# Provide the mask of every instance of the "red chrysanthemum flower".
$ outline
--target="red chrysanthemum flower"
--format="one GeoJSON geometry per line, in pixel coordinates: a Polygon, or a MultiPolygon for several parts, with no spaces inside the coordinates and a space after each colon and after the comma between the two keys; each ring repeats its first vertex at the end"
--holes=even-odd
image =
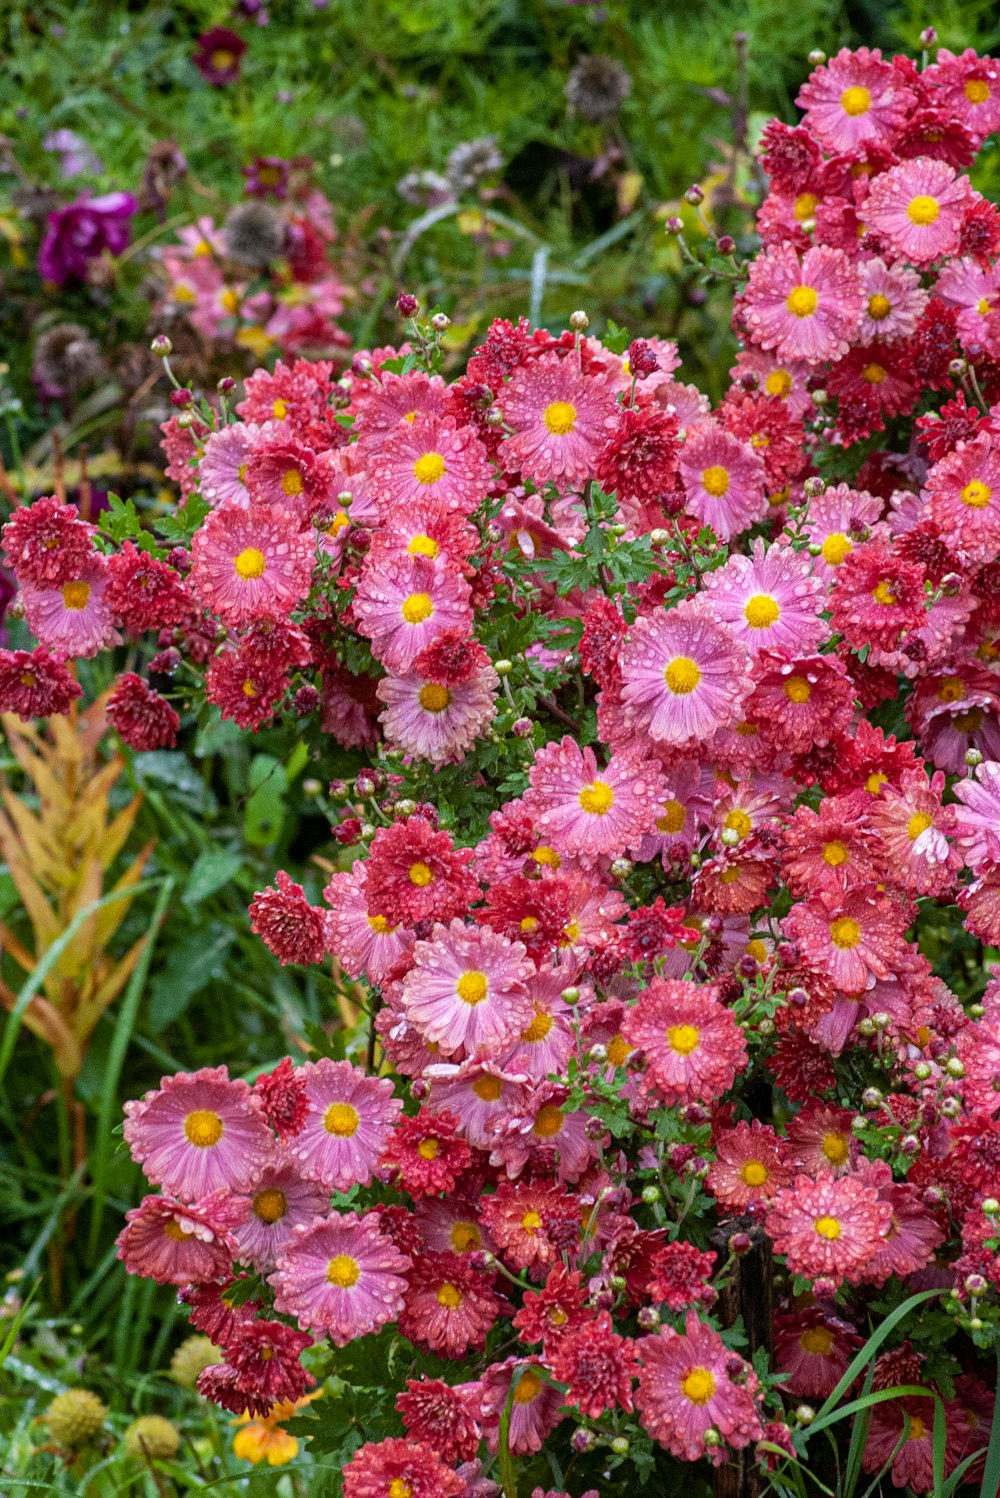
{"type": "Polygon", "coordinates": [[[776,119],[770,119],[762,134],[760,144],[761,162],[771,181],[771,188],[774,193],[795,196],[807,190],[817,179],[822,162],[822,152],[814,136],[802,126],[791,127],[776,119]]]}
{"type": "Polygon", "coordinates": [[[108,720],[125,743],[135,750],[146,751],[174,747],[180,722],[179,716],[172,706],[135,673],[124,673],[118,680],[108,700],[106,710],[108,720]]]}
{"type": "Polygon", "coordinates": [[[407,1379],[405,1391],[397,1394],[395,1404],[409,1438],[414,1442],[426,1443],[447,1463],[469,1462],[476,1455],[481,1439],[481,1429],[469,1402],[461,1390],[447,1384],[443,1380],[424,1377],[418,1380],[407,1379]]]}
{"type": "Polygon", "coordinates": [[[630,407],[623,410],[616,425],[594,460],[594,472],[598,482],[607,493],[616,492],[620,503],[639,503],[655,499],[672,488],[677,466],[679,424],[676,416],[652,405],[645,408],[630,407]]]}
{"type": "Polygon", "coordinates": [[[178,1301],[187,1308],[190,1324],[220,1348],[228,1345],[238,1338],[241,1328],[252,1322],[262,1307],[260,1299],[237,1300],[237,1293],[243,1295],[249,1276],[239,1273],[228,1283],[213,1282],[186,1286],[178,1292],[178,1301]]]}
{"type": "Polygon", "coordinates": [[[476,913],[478,921],[512,940],[523,941],[529,956],[538,959],[564,944],[571,911],[571,886],[566,878],[557,874],[535,879],[516,873],[503,882],[491,885],[484,907],[476,913]]]}
{"type": "Polygon", "coordinates": [[[435,828],[422,816],[412,816],[407,820],[379,830],[372,842],[366,866],[366,898],[371,909],[376,910],[392,925],[411,926],[422,920],[448,921],[465,913],[470,905],[478,902],[482,894],[468,867],[472,857],[472,849],[456,849],[449,833],[435,828]]]}
{"type": "Polygon", "coordinates": [[[544,1287],[538,1292],[525,1292],[522,1309],[513,1317],[512,1324],[517,1328],[520,1340],[528,1344],[543,1342],[547,1353],[557,1346],[560,1339],[570,1331],[592,1321],[592,1313],[584,1306],[585,1294],[581,1272],[568,1269],[560,1262],[549,1271],[544,1287]]]}
{"type": "Polygon", "coordinates": [[[695,1244],[681,1240],[659,1246],[652,1255],[647,1295],[655,1304],[666,1304],[671,1311],[677,1311],[700,1304],[711,1304],[717,1294],[710,1282],[716,1263],[716,1254],[711,1251],[700,1251],[695,1244]]]}
{"type": "Polygon", "coordinates": [[[1000,252],[1000,213],[994,203],[984,198],[973,204],[967,211],[959,233],[958,256],[971,258],[985,271],[989,270],[994,260],[1000,252]]]}
{"type": "Polygon", "coordinates": [[[15,509],[0,533],[0,540],[6,553],[8,563],[20,582],[44,589],[60,588],[85,573],[94,549],[93,542],[98,527],[80,519],[76,505],[62,504],[57,497],[44,497],[27,506],[15,509]]]}
{"type": "Polygon", "coordinates": [[[492,1287],[491,1277],[473,1263],[470,1255],[447,1252],[441,1253],[424,1251],[415,1259],[409,1275],[403,1310],[399,1317],[399,1331],[417,1345],[449,1358],[456,1359],[483,1349],[488,1334],[501,1312],[502,1302],[492,1287]]]}
{"type": "Polygon", "coordinates": [[[575,1221],[579,1231],[579,1212],[577,1204],[568,1197],[564,1187],[556,1183],[520,1180],[515,1183],[501,1181],[493,1195],[483,1199],[481,1207],[481,1219],[506,1260],[517,1270],[531,1265],[552,1263],[558,1256],[549,1234],[549,1227],[558,1227],[561,1222],[575,1221]]]}
{"type": "Polygon", "coordinates": [[[609,686],[618,676],[617,656],[627,630],[626,622],[618,604],[611,599],[599,597],[590,604],[584,617],[584,629],[578,647],[582,669],[602,686],[609,686]]]}
{"type": "Polygon", "coordinates": [[[921,317],[918,327],[907,342],[910,375],[917,388],[931,390],[952,389],[953,382],[948,368],[958,352],[957,341],[957,324],[960,308],[946,305],[940,298],[932,297],[921,317]]]}
{"type": "Polygon", "coordinates": [[[424,649],[414,659],[411,670],[418,676],[448,687],[465,684],[491,663],[488,654],[476,640],[456,632],[448,632],[424,649]]]}
{"type": "Polygon", "coordinates": [[[274,1403],[298,1400],[317,1381],[301,1364],[301,1353],[314,1343],[312,1337],[277,1321],[258,1319],[241,1325],[237,1337],[225,1347],[225,1361],[221,1378],[216,1373],[217,1365],[204,1370],[197,1382],[198,1391],[236,1414],[266,1415],[274,1403]]]}
{"type": "Polygon", "coordinates": [[[625,1039],[644,1053],[648,1066],[641,1083],[670,1106],[697,1101],[712,1101],[727,1089],[746,1062],[747,1054],[743,1034],[731,1011],[720,1003],[714,986],[654,978],[636,1006],[627,1012],[621,1029],[625,1039]]]}
{"type": "Polygon", "coordinates": [[[322,962],[326,952],[324,913],[308,903],[302,886],[296,883],[283,870],[277,873],[277,887],[257,892],[249,908],[252,929],[282,964],[297,963],[307,965],[322,962]]]}
{"type": "Polygon", "coordinates": [[[104,600],[116,621],[134,633],[177,626],[191,614],[193,605],[177,572],[164,561],[137,549],[131,541],[125,541],[121,552],[108,558],[107,577],[104,600]]]}
{"type": "Polygon", "coordinates": [[[649,962],[681,943],[698,942],[699,932],[684,924],[685,906],[666,906],[661,895],[651,905],[637,907],[629,912],[626,924],[618,939],[618,949],[622,956],[632,962],[649,962]]]}
{"type": "Polygon", "coordinates": [[[486,342],[475,349],[467,367],[467,374],[470,379],[481,381],[492,389],[494,393],[500,390],[504,381],[525,358],[530,347],[531,326],[527,318],[520,317],[516,328],[510,321],[498,318],[493,321],[488,331],[486,342]]]}
{"type": "Polygon", "coordinates": [[[256,731],[269,722],[288,685],[288,678],[280,667],[249,661],[241,649],[228,649],[212,659],[206,677],[206,698],[218,707],[223,718],[230,719],[241,728],[256,731]]]}
{"type": "Polygon", "coordinates": [[[398,1174],[400,1184],[412,1197],[431,1196],[454,1190],[458,1179],[471,1163],[472,1153],[464,1139],[457,1136],[458,1119],[446,1111],[432,1113],[423,1107],[416,1116],[403,1118],[390,1136],[382,1155],[380,1165],[398,1174]]]}
{"type": "Polygon", "coordinates": [[[632,1341],[614,1332],[609,1312],[603,1309],[595,1320],[568,1332],[560,1338],[552,1359],[552,1373],[557,1380],[568,1385],[566,1399],[590,1419],[598,1419],[607,1409],[633,1410],[632,1383],[639,1371],[637,1355],[632,1341]]]}
{"type": "Polygon", "coordinates": [[[293,1065],[290,1057],[285,1056],[272,1072],[264,1074],[256,1079],[253,1090],[261,1103],[266,1121],[283,1142],[296,1136],[304,1124],[308,1110],[305,1077],[293,1065]]]}
{"type": "Polygon", "coordinates": [[[733,390],[727,395],[721,414],[725,428],[735,436],[747,442],[764,461],[770,489],[775,491],[783,489],[800,473],[806,462],[806,456],[803,450],[804,432],[801,418],[792,412],[784,399],[764,393],[750,394],[733,390]]]}
{"type": "Polygon", "coordinates": [[[885,650],[895,650],[902,635],[923,623],[926,612],[926,575],[922,566],[903,560],[894,546],[885,542],[874,540],[851,549],[838,567],[831,591],[832,625],[855,650],[873,646],[885,650]]]}
{"type": "Polygon", "coordinates": [[[82,695],[82,689],[62,660],[52,655],[41,645],[32,650],[0,650],[0,711],[15,713],[23,722],[67,713],[73,701],[82,695]]]}
{"type": "Polygon", "coordinates": [[[343,1498],[457,1498],[465,1489],[464,1479],[445,1464],[431,1447],[423,1442],[392,1438],[376,1444],[370,1442],[358,1448],[343,1470],[343,1498]]]}

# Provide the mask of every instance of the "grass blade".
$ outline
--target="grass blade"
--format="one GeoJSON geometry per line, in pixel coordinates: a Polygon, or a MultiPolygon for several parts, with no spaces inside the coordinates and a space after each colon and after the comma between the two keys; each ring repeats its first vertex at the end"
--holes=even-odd
{"type": "MultiPolygon", "coordinates": [[[[980,1491],[980,1498],[995,1498],[1000,1484],[1000,1392],[995,1397],[995,1404],[983,1478],[980,1491]]],[[[997,1378],[995,1388],[1000,1390],[1000,1348],[997,1352],[997,1378]]]]}

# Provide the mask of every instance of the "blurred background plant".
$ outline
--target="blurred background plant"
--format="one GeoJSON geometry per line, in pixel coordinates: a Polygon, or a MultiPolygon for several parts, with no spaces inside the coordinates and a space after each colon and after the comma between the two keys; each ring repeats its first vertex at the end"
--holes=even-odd
{"type": "MultiPolygon", "coordinates": [[[[758,183],[753,144],[767,116],[791,119],[810,50],[861,44],[918,51],[920,29],[933,22],[944,46],[997,50],[1000,22],[991,0],[801,0],[711,0],[700,6],[620,0],[296,0],[83,5],[9,0],[0,17],[0,510],[39,493],[65,493],[96,514],[111,490],[163,511],[177,502],[163,478],[158,426],[172,411],[150,334],[168,333],[178,378],[200,389],[299,352],[344,363],[347,349],[399,340],[395,295],[404,287],[450,315],[446,344],[457,359],[499,314],[564,327],[573,308],[586,307],[598,337],[612,325],[680,341],[685,378],[718,397],[733,359],[729,287],[683,261],[663,223],[679,215],[692,242],[714,225],[749,251],[758,183]]],[[[278,1419],[232,1430],[189,1391],[199,1357],[171,1291],[123,1274],[112,1241],[140,1177],[114,1131],[122,1105],[170,1072],[224,1063],[248,1078],[314,1046],[340,1055],[364,1043],[350,992],[335,973],[281,968],[249,930],[247,903],[280,869],[295,869],[314,902],[338,851],[330,841],[326,779],[354,776],[363,757],[325,750],[321,783],[306,747],[279,729],[250,738],[207,716],[181,750],[117,756],[95,708],[44,735],[5,722],[0,889],[0,1072],[0,1197],[5,1202],[2,1268],[11,1275],[0,1327],[0,1472],[62,1492],[163,1494],[247,1473],[249,1461],[291,1463],[276,1492],[324,1492],[323,1458],[295,1452],[278,1419]],[[131,1422],[149,1416],[172,1422],[135,1435],[131,1422]],[[76,1388],[88,1398],[50,1406],[76,1388]]],[[[996,148],[983,152],[976,185],[996,196],[1000,171],[996,148]]],[[[80,663],[86,703],[109,686],[98,662],[80,663]]],[[[972,949],[949,954],[973,991],[972,949]]],[[[0,612],[14,591],[0,575],[0,612]]]]}

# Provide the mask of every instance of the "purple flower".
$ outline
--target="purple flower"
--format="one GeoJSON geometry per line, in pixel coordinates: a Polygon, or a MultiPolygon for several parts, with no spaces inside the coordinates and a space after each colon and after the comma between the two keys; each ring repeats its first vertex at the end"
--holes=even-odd
{"type": "Polygon", "coordinates": [[[44,149],[60,156],[60,169],[62,177],[67,178],[85,174],[98,175],[103,171],[103,163],[84,139],[75,132],[65,127],[48,133],[43,142],[44,149]]]}
{"type": "Polygon", "coordinates": [[[129,193],[114,192],[95,198],[83,196],[74,202],[49,214],[47,232],[40,248],[38,268],[44,280],[61,285],[72,279],[84,279],[89,261],[107,249],[117,255],[128,245],[130,237],[129,219],[137,210],[137,200],[129,193]]]}
{"type": "Polygon", "coordinates": [[[197,48],[192,61],[205,80],[214,86],[219,87],[235,82],[239,75],[240,61],[247,48],[247,43],[236,33],[224,27],[214,27],[197,38],[197,48]]]}

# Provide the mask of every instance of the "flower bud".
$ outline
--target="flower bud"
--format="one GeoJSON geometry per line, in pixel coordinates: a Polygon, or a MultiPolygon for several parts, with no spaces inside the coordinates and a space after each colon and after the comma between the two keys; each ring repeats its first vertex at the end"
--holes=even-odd
{"type": "Polygon", "coordinates": [[[932,1073],[932,1070],[929,1064],[925,1062],[917,1062],[913,1069],[913,1073],[916,1080],[923,1082],[929,1079],[932,1073]]]}
{"type": "Polygon", "coordinates": [[[604,1044],[598,1043],[591,1048],[588,1054],[588,1059],[598,1064],[606,1063],[608,1056],[607,1048],[604,1044]]]}
{"type": "Polygon", "coordinates": [[[809,997],[808,992],[803,988],[798,986],[790,989],[787,996],[789,1004],[794,1008],[801,1009],[806,1007],[809,1001],[809,997]]]}
{"type": "Polygon", "coordinates": [[[814,1408],[806,1404],[802,1404],[797,1406],[794,1412],[794,1417],[798,1424],[802,1426],[808,1426],[816,1419],[816,1413],[814,1408]]]}
{"type": "Polygon", "coordinates": [[[818,409],[826,405],[828,401],[828,395],[825,389],[817,389],[811,393],[810,399],[818,409]]]}
{"type": "Polygon", "coordinates": [[[355,793],[362,799],[368,799],[372,797],[378,788],[375,778],[369,770],[362,770],[357,773],[355,784],[355,793]]]}
{"type": "Polygon", "coordinates": [[[884,1095],[881,1090],[875,1087],[867,1087],[862,1094],[862,1105],[867,1109],[876,1109],[880,1107],[884,1099],[884,1095]]]}
{"type": "Polygon", "coordinates": [[[619,857],[612,862],[611,869],[611,873],[615,879],[626,879],[632,874],[634,867],[633,863],[628,859],[624,857],[619,857]]]}
{"type": "Polygon", "coordinates": [[[876,1028],[873,1021],[870,1017],[867,1016],[859,1021],[858,1028],[861,1035],[867,1038],[874,1036],[876,1032],[876,1028]]]}
{"type": "Polygon", "coordinates": [[[596,1434],[585,1427],[580,1426],[575,1429],[570,1438],[571,1447],[577,1454],[585,1454],[593,1450],[596,1444],[596,1434]]]}
{"type": "Polygon", "coordinates": [[[839,1287],[838,1282],[826,1276],[815,1279],[813,1283],[813,1292],[816,1299],[827,1299],[835,1296],[839,1287]]]}
{"type": "Polygon", "coordinates": [[[412,799],[404,798],[395,804],[394,813],[397,818],[402,820],[410,817],[416,812],[416,804],[412,799]]]}
{"type": "Polygon", "coordinates": [[[962,1111],[962,1105],[960,1100],[956,1097],[949,1097],[944,1099],[941,1108],[942,1115],[946,1118],[952,1119],[959,1117],[962,1111]]]}
{"type": "Polygon", "coordinates": [[[765,1038],[769,1038],[774,1035],[776,1028],[774,1020],[765,1015],[759,1022],[757,1027],[760,1034],[765,1038]]]}
{"type": "Polygon", "coordinates": [[[302,786],[303,795],[313,798],[321,794],[323,789],[322,782],[313,778],[303,779],[302,786]]]}
{"type": "Polygon", "coordinates": [[[177,419],[177,427],[181,430],[189,430],[193,428],[195,423],[195,418],[192,412],[183,410],[177,419]]]}
{"type": "Polygon", "coordinates": [[[650,542],[652,546],[657,548],[667,545],[671,538],[670,532],[661,528],[655,528],[650,533],[650,542]]]}
{"type": "Polygon", "coordinates": [[[812,67],[817,67],[826,62],[826,53],[821,49],[817,48],[812,50],[808,53],[807,60],[812,67]]]}
{"type": "Polygon", "coordinates": [[[938,34],[934,26],[929,26],[920,31],[919,38],[920,43],[923,48],[929,48],[936,45],[938,34]]]}
{"type": "Polygon", "coordinates": [[[699,184],[693,184],[684,192],[684,198],[686,202],[693,206],[698,206],[704,201],[705,195],[704,191],[699,184]]]}
{"type": "Polygon", "coordinates": [[[184,410],[190,408],[194,402],[193,392],[189,388],[181,387],[172,390],[169,397],[171,405],[178,409],[184,410]]]}
{"type": "Polygon", "coordinates": [[[612,1275],[609,1280],[610,1288],[617,1293],[621,1293],[626,1289],[627,1285],[625,1277],[620,1275],[612,1275]]]}
{"type": "Polygon", "coordinates": [[[945,1069],[952,1078],[960,1079],[965,1076],[965,1068],[959,1057],[952,1057],[945,1063],[945,1069]]]}
{"type": "Polygon", "coordinates": [[[576,310],[570,316],[569,320],[571,328],[576,332],[582,332],[586,330],[589,325],[590,321],[588,314],[582,310],[576,310]]]}
{"type": "Polygon", "coordinates": [[[738,971],[741,976],[747,979],[751,979],[757,976],[759,969],[759,965],[756,959],[750,954],[746,953],[740,959],[738,965],[738,971]]]}
{"type": "Polygon", "coordinates": [[[984,1323],[979,1316],[969,1318],[966,1324],[969,1331],[975,1332],[983,1330],[984,1323]]]}
{"type": "Polygon", "coordinates": [[[630,1448],[630,1442],[625,1436],[616,1436],[610,1443],[611,1450],[615,1455],[623,1457],[628,1455],[630,1448]]]}
{"type": "Polygon", "coordinates": [[[716,250],[724,256],[732,255],[736,247],[736,241],[731,235],[721,235],[716,242],[716,250]]]}
{"type": "Polygon", "coordinates": [[[964,1279],[964,1288],[967,1293],[971,1295],[981,1295],[988,1289],[988,1282],[982,1274],[976,1273],[971,1273],[964,1279]]]}
{"type": "Polygon", "coordinates": [[[424,1078],[415,1078],[410,1084],[410,1092],[415,1101],[421,1102],[429,1095],[430,1089],[429,1083],[424,1078]]]}
{"type": "Polygon", "coordinates": [[[891,1016],[887,1013],[883,1011],[878,1011],[871,1016],[873,1022],[877,1030],[884,1030],[891,1024],[891,1016]]]}
{"type": "MultiPolygon", "coordinates": [[[[780,967],[791,968],[797,965],[800,958],[800,953],[796,943],[781,941],[776,948],[776,956],[780,967]]],[[[808,995],[805,990],[798,990],[806,995],[804,1002],[808,1002],[808,995]]]]}
{"type": "Polygon", "coordinates": [[[951,360],[948,366],[948,373],[954,378],[960,378],[968,372],[968,362],[963,358],[956,358],[951,360]]]}
{"type": "Polygon", "coordinates": [[[150,347],[152,353],[158,357],[163,358],[169,357],[173,350],[173,346],[171,341],[166,335],[161,333],[155,336],[152,341],[150,347]]]}
{"type": "Polygon", "coordinates": [[[994,1216],[1000,1213],[1000,1201],[993,1197],[988,1197],[981,1203],[983,1212],[988,1216],[994,1216]]]}
{"type": "Polygon", "coordinates": [[[439,333],[443,333],[451,324],[451,319],[445,314],[440,312],[433,315],[431,321],[431,325],[434,330],[439,333]]]}
{"type": "Polygon", "coordinates": [[[826,487],[825,481],[819,475],[812,475],[805,480],[803,487],[804,493],[806,497],[811,499],[820,497],[825,491],[826,487]]]}
{"type": "Polygon", "coordinates": [[[219,394],[224,397],[228,397],[234,393],[237,387],[237,382],[232,376],[223,376],[218,381],[216,387],[219,394]]]}
{"type": "Polygon", "coordinates": [[[509,659],[503,658],[492,663],[498,676],[503,677],[509,675],[513,669],[513,663],[509,659]]]}
{"type": "Polygon", "coordinates": [[[561,997],[564,1002],[571,1006],[578,1004],[580,997],[580,991],[578,987],[570,986],[561,991],[561,997]]]}
{"type": "Polygon", "coordinates": [[[374,366],[372,361],[369,357],[362,355],[356,355],[353,359],[351,365],[351,371],[354,376],[360,379],[366,379],[371,377],[374,372],[374,366]]]}
{"type": "Polygon", "coordinates": [[[740,836],[738,831],[734,828],[722,828],[720,835],[720,840],[726,847],[733,847],[738,845],[740,841],[740,836]]]}
{"type": "Polygon", "coordinates": [[[968,1012],[970,1019],[980,1019],[984,1017],[985,1013],[985,1008],[982,1004],[976,1003],[969,1006],[968,1012]]]}
{"type": "Polygon", "coordinates": [[[671,235],[679,235],[683,233],[684,227],[683,219],[677,216],[671,216],[666,219],[665,224],[665,232],[671,235]]]}
{"type": "Polygon", "coordinates": [[[623,523],[617,522],[608,526],[609,533],[615,537],[620,538],[627,534],[628,526],[623,523]]]}
{"type": "Polygon", "coordinates": [[[485,417],[486,425],[496,427],[503,425],[504,419],[503,411],[499,407],[491,406],[486,412],[485,417]]]}
{"type": "Polygon", "coordinates": [[[419,302],[417,298],[410,293],[404,292],[399,295],[396,304],[396,309],[402,318],[412,318],[419,309],[419,302]]]}
{"type": "Polygon", "coordinates": [[[899,1147],[902,1154],[909,1157],[914,1157],[920,1152],[921,1144],[920,1139],[915,1134],[907,1134],[900,1141],[899,1147]]]}
{"type": "Polygon", "coordinates": [[[754,1245],[748,1233],[740,1231],[731,1235],[726,1243],[729,1251],[732,1255],[740,1256],[750,1251],[754,1245]]]}
{"type": "Polygon", "coordinates": [[[981,751],[971,746],[965,753],[964,757],[966,765],[970,768],[974,769],[983,763],[984,756],[981,751]]]}
{"type": "Polygon", "coordinates": [[[659,1310],[655,1306],[647,1305],[640,1308],[637,1314],[637,1321],[640,1328],[645,1331],[653,1331],[660,1325],[661,1319],[659,1310]]]}
{"type": "Polygon", "coordinates": [[[533,723],[531,719],[526,717],[518,717],[511,726],[512,733],[517,737],[523,739],[528,739],[532,736],[533,730],[533,723]]]}
{"type": "Polygon", "coordinates": [[[649,1184],[643,1188],[641,1195],[643,1202],[649,1205],[655,1204],[662,1200],[662,1192],[659,1186],[653,1184],[649,1184]]]}

